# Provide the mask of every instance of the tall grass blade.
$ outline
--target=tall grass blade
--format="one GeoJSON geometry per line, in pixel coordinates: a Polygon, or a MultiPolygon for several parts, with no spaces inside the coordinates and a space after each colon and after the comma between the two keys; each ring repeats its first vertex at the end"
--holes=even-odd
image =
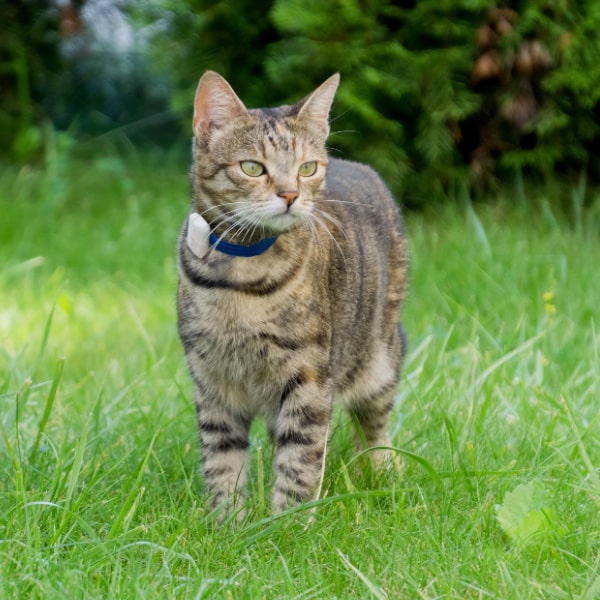
{"type": "Polygon", "coordinates": [[[155,432],[146,451],[145,455],[138,467],[135,473],[135,479],[132,484],[129,492],[107,536],[107,539],[112,539],[116,537],[121,530],[125,530],[132,518],[138,503],[143,493],[141,483],[148,461],[152,453],[153,448],[159,432],[155,432]]]}
{"type": "Polygon", "coordinates": [[[589,477],[596,495],[600,496],[600,476],[598,475],[598,471],[588,453],[578,426],[575,420],[571,406],[565,397],[561,395],[561,405],[564,411],[572,431],[576,439],[578,448],[589,475],[589,477]]]}
{"type": "Polygon", "coordinates": [[[386,592],[382,588],[371,581],[364,573],[354,566],[346,556],[337,548],[335,548],[343,564],[349,569],[356,574],[369,590],[372,596],[378,600],[387,600],[388,596],[386,592]]]}
{"type": "Polygon", "coordinates": [[[53,543],[57,542],[64,531],[69,524],[70,520],[73,516],[71,509],[74,495],[80,480],[80,476],[84,460],[84,456],[87,445],[87,441],[89,429],[89,422],[83,430],[78,439],[74,454],[73,460],[67,480],[67,484],[64,502],[64,513],[60,524],[53,538],[53,543]]]}
{"type": "Polygon", "coordinates": [[[23,472],[20,460],[3,427],[2,430],[2,438],[12,462],[15,473],[15,497],[23,502],[17,502],[17,509],[20,513],[21,504],[26,502],[26,496],[25,492],[23,472]]]}
{"type": "MultiPolygon", "coordinates": [[[[29,395],[32,386],[32,382],[31,378],[27,378],[16,395],[15,404],[15,444],[12,452],[13,460],[15,466],[16,486],[17,497],[21,497],[25,498],[25,492],[23,466],[23,459],[21,449],[21,436],[20,432],[21,414],[21,410],[29,395]]],[[[10,452],[11,447],[6,436],[5,441],[10,452]]]]}
{"type": "Polygon", "coordinates": [[[587,184],[587,177],[585,172],[582,172],[580,178],[579,185],[572,190],[572,195],[575,225],[575,232],[579,240],[583,237],[584,227],[584,215],[583,217],[587,184]]]}
{"type": "Polygon", "coordinates": [[[546,331],[542,331],[524,342],[497,360],[479,375],[469,389],[466,395],[471,395],[476,389],[480,388],[490,375],[500,367],[532,346],[542,337],[545,335],[546,331]]]}
{"type": "Polygon", "coordinates": [[[265,489],[265,475],[263,454],[261,445],[258,445],[256,450],[257,460],[257,491],[258,505],[261,511],[264,511],[266,508],[265,489]]]}
{"type": "Polygon", "coordinates": [[[467,202],[467,215],[475,231],[475,234],[483,249],[486,257],[490,258],[492,255],[492,249],[488,237],[480,220],[472,206],[471,202],[467,202]]]}
{"type": "Polygon", "coordinates": [[[37,434],[30,452],[29,461],[32,463],[39,448],[43,434],[45,433],[46,428],[58,390],[59,384],[63,373],[65,362],[65,358],[60,358],[57,363],[50,391],[47,398],[43,415],[39,423],[37,434]]]}
{"type": "Polygon", "coordinates": [[[582,597],[582,600],[597,600],[600,596],[600,576],[595,578],[595,579],[587,589],[582,597]]]}
{"type": "Polygon", "coordinates": [[[42,339],[38,353],[38,361],[43,355],[47,346],[48,341],[55,311],[56,305],[53,305],[46,321],[43,334],[42,339]]]}
{"type": "Polygon", "coordinates": [[[389,446],[374,446],[364,450],[355,456],[349,463],[350,464],[355,460],[359,459],[362,456],[371,452],[381,450],[387,450],[406,457],[416,462],[425,469],[433,481],[440,490],[443,487],[442,480],[435,468],[424,458],[412,452],[397,447],[389,446]]]}

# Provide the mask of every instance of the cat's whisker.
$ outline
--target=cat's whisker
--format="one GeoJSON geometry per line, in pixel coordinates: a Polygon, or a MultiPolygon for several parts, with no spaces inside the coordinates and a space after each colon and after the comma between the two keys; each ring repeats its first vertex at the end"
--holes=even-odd
{"type": "Polygon", "coordinates": [[[247,206],[240,206],[227,211],[222,212],[220,216],[221,220],[217,222],[217,225],[227,222],[237,223],[241,226],[246,218],[248,211],[247,206]]]}
{"type": "Polygon", "coordinates": [[[308,219],[306,222],[306,226],[308,227],[310,234],[312,238],[316,244],[319,258],[323,255],[324,249],[323,241],[319,235],[317,227],[312,219],[308,219]]]}
{"type": "Polygon", "coordinates": [[[261,216],[253,211],[247,216],[249,228],[250,227],[252,228],[247,230],[249,235],[248,237],[252,238],[256,232],[259,227],[263,227],[263,220],[261,216]]]}
{"type": "Polygon", "coordinates": [[[348,239],[348,235],[346,230],[339,220],[331,215],[327,212],[319,208],[314,209],[318,214],[331,223],[341,232],[345,239],[348,239]]]}
{"type": "Polygon", "coordinates": [[[244,227],[244,234],[242,238],[242,243],[248,239],[252,239],[255,235],[258,229],[262,228],[264,232],[264,224],[263,217],[259,214],[253,209],[244,214],[242,219],[242,223],[244,227]]]}
{"type": "Polygon", "coordinates": [[[305,225],[308,229],[312,239],[317,247],[319,257],[323,254],[324,250],[324,242],[319,234],[315,219],[314,211],[316,210],[314,202],[310,202],[310,211],[307,215],[307,217],[304,222],[305,225]]]}
{"type": "Polygon", "coordinates": [[[240,206],[236,206],[228,210],[220,212],[220,215],[225,216],[242,216],[246,213],[247,209],[241,202],[240,206]]]}
{"type": "Polygon", "coordinates": [[[328,153],[332,153],[334,152],[340,154],[340,155],[344,153],[343,152],[341,149],[335,147],[329,146],[327,148],[328,153]]]}
{"type": "Polygon", "coordinates": [[[327,225],[320,217],[323,213],[320,215],[315,212],[314,211],[311,215],[315,222],[322,227],[322,229],[326,232],[333,242],[337,249],[344,262],[344,264],[347,268],[346,258],[344,252],[339,243],[335,237],[331,232],[327,226],[327,225]]]}
{"type": "Polygon", "coordinates": [[[238,219],[233,217],[224,217],[219,220],[212,223],[212,233],[215,233],[216,229],[226,224],[226,228],[219,236],[219,242],[232,231],[239,228],[238,219]]]}
{"type": "Polygon", "coordinates": [[[330,198],[321,198],[320,200],[319,198],[319,203],[338,203],[350,205],[364,206],[364,203],[358,202],[354,202],[346,200],[330,198]]]}
{"type": "Polygon", "coordinates": [[[218,226],[226,222],[231,222],[243,215],[247,208],[247,202],[243,201],[224,203],[219,206],[212,206],[201,212],[201,216],[214,227],[218,226]],[[224,211],[219,209],[224,206],[233,206],[233,208],[224,211]],[[217,214],[212,218],[208,217],[211,211],[217,211],[217,214]]]}
{"type": "Polygon", "coordinates": [[[243,216],[243,221],[246,231],[242,240],[251,239],[256,237],[257,231],[262,231],[262,236],[266,235],[265,230],[266,225],[264,216],[254,209],[253,209],[243,216]]]}
{"type": "Polygon", "coordinates": [[[211,248],[209,255],[209,257],[213,255],[217,250],[217,246],[219,242],[223,241],[226,236],[232,231],[239,228],[240,226],[238,222],[236,222],[232,224],[218,237],[217,243],[213,244],[211,248]]]}
{"type": "MultiPolygon", "coordinates": [[[[216,211],[219,215],[223,213],[222,208],[227,206],[242,206],[247,203],[243,201],[233,201],[235,202],[220,203],[216,205],[211,205],[205,208],[200,214],[204,217],[212,211],[216,211]]],[[[229,212],[228,210],[224,212],[229,212]]]]}
{"type": "Polygon", "coordinates": [[[213,230],[225,224],[228,225],[224,232],[219,236],[219,241],[223,240],[233,232],[244,243],[255,236],[257,231],[264,227],[264,216],[259,213],[253,205],[249,205],[247,201],[239,201],[235,202],[223,203],[223,206],[230,206],[229,210],[221,211],[211,223],[213,230]]]}
{"type": "Polygon", "coordinates": [[[350,133],[351,133],[355,134],[360,132],[357,130],[336,130],[331,132],[329,137],[341,134],[350,133]]]}

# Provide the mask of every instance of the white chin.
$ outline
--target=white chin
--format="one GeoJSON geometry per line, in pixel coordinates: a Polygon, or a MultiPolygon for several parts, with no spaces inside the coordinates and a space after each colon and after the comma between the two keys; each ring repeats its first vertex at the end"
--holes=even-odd
{"type": "Polygon", "coordinates": [[[267,222],[268,227],[274,230],[282,232],[289,230],[298,225],[302,221],[302,217],[298,215],[294,215],[289,213],[285,213],[269,218],[267,222]]]}

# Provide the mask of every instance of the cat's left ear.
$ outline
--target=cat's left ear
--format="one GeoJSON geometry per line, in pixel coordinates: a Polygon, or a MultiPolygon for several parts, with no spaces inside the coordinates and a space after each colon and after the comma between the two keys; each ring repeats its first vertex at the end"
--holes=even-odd
{"type": "Polygon", "coordinates": [[[329,114],[340,79],[339,72],[330,77],[305,99],[298,113],[298,119],[306,119],[321,129],[326,136],[329,132],[329,124],[328,120],[329,114]]]}

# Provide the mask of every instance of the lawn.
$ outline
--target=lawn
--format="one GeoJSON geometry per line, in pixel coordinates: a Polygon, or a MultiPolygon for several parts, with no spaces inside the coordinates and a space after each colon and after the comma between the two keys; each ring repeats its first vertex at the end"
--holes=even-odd
{"type": "Polygon", "coordinates": [[[204,500],[191,388],[175,328],[175,241],[189,201],[186,168],[102,158],[72,166],[56,160],[47,170],[6,168],[0,175],[0,598],[106,598],[315,598],[457,598],[573,598],[589,600],[600,597],[600,196],[583,212],[577,185],[563,203],[574,207],[564,215],[553,209],[544,192],[519,193],[514,201],[474,206],[467,201],[406,217],[412,258],[410,295],[402,316],[411,342],[393,418],[393,442],[404,464],[402,476],[374,474],[354,456],[345,416],[336,413],[322,497],[314,506],[314,521],[307,526],[306,507],[272,518],[268,508],[271,454],[261,422],[253,428],[250,513],[244,522],[215,527],[204,500]]]}

